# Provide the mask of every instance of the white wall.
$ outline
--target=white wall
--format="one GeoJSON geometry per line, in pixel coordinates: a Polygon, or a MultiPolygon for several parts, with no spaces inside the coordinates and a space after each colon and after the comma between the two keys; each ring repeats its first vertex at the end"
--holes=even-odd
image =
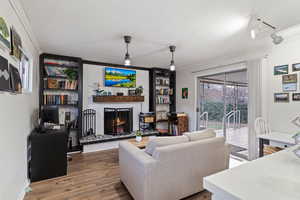
{"type": "Polygon", "coordinates": [[[105,73],[104,70],[105,66],[93,65],[84,64],[83,67],[83,109],[91,108],[96,110],[96,117],[97,121],[96,126],[96,134],[104,134],[104,107],[113,108],[122,108],[133,107],[133,130],[138,130],[138,114],[141,112],[149,112],[149,72],[142,70],[136,70],[136,85],[137,87],[142,85],[144,89],[143,96],[145,97],[145,101],[141,103],[140,102],[134,103],[94,103],[92,97],[96,93],[93,91],[95,83],[99,83],[102,89],[112,92],[115,96],[116,92],[123,92],[126,96],[128,93],[128,88],[108,87],[104,87],[104,77],[105,73]]]}
{"type": "MultiPolygon", "coordinates": [[[[21,9],[19,2],[15,0],[10,1],[14,3],[11,5],[9,0],[2,0],[0,8],[0,16],[4,17],[9,25],[13,25],[22,38],[23,45],[24,49],[30,53],[34,57],[33,72],[33,92],[29,94],[14,95],[6,93],[0,93],[0,172],[0,200],[13,200],[22,199],[24,193],[24,189],[27,185],[27,137],[33,127],[33,121],[32,117],[38,106],[37,86],[38,82],[37,76],[38,70],[38,58],[39,52],[37,45],[30,40],[34,40],[33,35],[31,35],[30,27],[27,27],[26,32],[23,26],[29,24],[24,18],[24,14],[21,9]],[[19,17],[25,20],[21,23],[15,12],[12,8],[13,5],[19,12],[19,17]]],[[[10,57],[9,52],[0,49],[0,55],[8,58],[9,62],[18,67],[17,63],[10,57]]]]}
{"type": "Polygon", "coordinates": [[[289,73],[298,73],[298,88],[296,92],[300,93],[300,77],[298,72],[292,72],[292,63],[300,63],[300,26],[298,27],[294,27],[286,31],[284,35],[285,36],[285,40],[282,44],[278,45],[274,45],[265,62],[263,66],[264,72],[265,85],[264,92],[266,96],[266,99],[263,105],[263,107],[267,108],[263,115],[269,120],[272,130],[277,131],[288,133],[294,133],[300,130],[290,122],[295,116],[300,114],[300,102],[292,101],[292,92],[290,92],[290,103],[274,103],[274,93],[283,92],[282,87],[282,76],[273,76],[273,70],[274,66],[281,65],[289,64],[289,73]]]}

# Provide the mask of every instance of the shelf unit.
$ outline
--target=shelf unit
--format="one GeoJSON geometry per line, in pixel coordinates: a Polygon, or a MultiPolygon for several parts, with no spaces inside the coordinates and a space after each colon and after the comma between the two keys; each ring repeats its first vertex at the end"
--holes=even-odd
{"type": "Polygon", "coordinates": [[[167,126],[161,124],[166,124],[168,121],[167,113],[172,112],[176,112],[176,73],[175,71],[171,71],[167,69],[157,68],[152,68],[150,72],[150,111],[155,113],[156,115],[156,127],[158,128],[162,127],[167,128],[167,126]]]}
{"type": "MultiPolygon", "coordinates": [[[[72,147],[68,148],[68,152],[78,151],[82,149],[81,148],[79,141],[82,135],[82,76],[83,78],[82,62],[81,58],[50,54],[45,53],[40,55],[40,82],[39,105],[40,112],[44,106],[55,106],[59,108],[60,112],[60,117],[64,117],[65,112],[70,112],[71,120],[77,120],[76,127],[72,127],[71,130],[70,136],[72,139],[72,147]],[[67,85],[68,78],[64,76],[48,75],[46,68],[49,67],[53,69],[57,68],[62,69],[72,69],[77,71],[77,76],[76,83],[71,87],[67,85]],[[64,88],[60,87],[55,88],[51,87],[51,88],[48,87],[49,79],[59,81],[63,83],[64,88]],[[56,103],[50,102],[49,104],[49,98],[53,98],[51,100],[56,103]],[[64,99],[63,95],[68,97],[64,99]]],[[[61,123],[64,120],[60,120],[61,123]]]]}

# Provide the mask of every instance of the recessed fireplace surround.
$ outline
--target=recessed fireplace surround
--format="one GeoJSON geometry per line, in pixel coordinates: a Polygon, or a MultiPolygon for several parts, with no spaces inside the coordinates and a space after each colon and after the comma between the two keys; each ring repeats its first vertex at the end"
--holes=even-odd
{"type": "Polygon", "coordinates": [[[104,108],[104,134],[107,135],[126,135],[130,134],[133,130],[133,108],[131,107],[129,108],[104,108]]]}

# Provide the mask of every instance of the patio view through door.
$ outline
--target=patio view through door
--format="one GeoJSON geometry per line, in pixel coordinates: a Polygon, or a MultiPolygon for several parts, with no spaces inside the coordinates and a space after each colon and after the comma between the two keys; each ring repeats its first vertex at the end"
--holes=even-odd
{"type": "Polygon", "coordinates": [[[215,129],[218,136],[224,136],[227,143],[231,144],[231,154],[248,159],[248,97],[247,74],[246,69],[241,71],[224,73],[220,74],[207,76],[198,78],[198,107],[197,126],[198,130],[206,128],[211,128],[215,129]]]}

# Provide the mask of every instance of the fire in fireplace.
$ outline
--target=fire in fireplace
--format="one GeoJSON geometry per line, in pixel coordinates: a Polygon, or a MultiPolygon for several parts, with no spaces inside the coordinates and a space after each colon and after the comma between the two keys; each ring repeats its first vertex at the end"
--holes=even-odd
{"type": "Polygon", "coordinates": [[[133,108],[104,108],[104,134],[111,135],[122,135],[129,134],[132,132],[133,128],[133,108]]]}

